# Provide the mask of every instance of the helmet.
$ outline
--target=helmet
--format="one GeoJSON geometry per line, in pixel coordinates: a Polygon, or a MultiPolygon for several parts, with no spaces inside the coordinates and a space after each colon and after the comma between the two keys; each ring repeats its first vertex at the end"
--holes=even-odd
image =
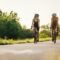
{"type": "Polygon", "coordinates": [[[56,13],[53,13],[52,16],[56,16],[56,13]]]}
{"type": "Polygon", "coordinates": [[[39,17],[39,14],[35,14],[35,17],[39,17]]]}

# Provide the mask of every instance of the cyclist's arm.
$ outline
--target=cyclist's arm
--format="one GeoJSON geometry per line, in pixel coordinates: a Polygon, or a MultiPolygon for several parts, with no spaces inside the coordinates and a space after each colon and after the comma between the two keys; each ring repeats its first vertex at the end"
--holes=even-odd
{"type": "Polygon", "coordinates": [[[32,29],[34,26],[34,19],[33,19],[31,27],[32,29]]]}

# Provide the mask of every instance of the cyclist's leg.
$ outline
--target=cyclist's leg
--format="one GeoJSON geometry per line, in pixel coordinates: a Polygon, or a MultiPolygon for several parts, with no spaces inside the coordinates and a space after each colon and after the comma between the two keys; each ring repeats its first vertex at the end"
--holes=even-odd
{"type": "Polygon", "coordinates": [[[56,43],[56,33],[55,31],[54,38],[54,43],[56,43]]]}
{"type": "Polygon", "coordinates": [[[57,36],[57,32],[55,32],[55,44],[56,42],[57,36]]]}
{"type": "Polygon", "coordinates": [[[34,33],[33,32],[34,38],[34,44],[36,39],[35,36],[35,27],[33,31],[34,33]]]}
{"type": "Polygon", "coordinates": [[[52,32],[52,42],[56,43],[56,34],[54,29],[52,32]]]}
{"type": "Polygon", "coordinates": [[[34,43],[36,43],[36,37],[34,37],[34,43]]]}
{"type": "Polygon", "coordinates": [[[35,33],[36,38],[36,44],[38,41],[38,33],[37,28],[35,32],[36,34],[35,33]]]}
{"type": "Polygon", "coordinates": [[[56,31],[54,31],[53,38],[53,42],[56,43],[56,39],[57,35],[56,36],[56,31]]]}
{"type": "Polygon", "coordinates": [[[37,33],[37,42],[39,42],[39,30],[37,33]]]}
{"type": "Polygon", "coordinates": [[[37,37],[36,34],[37,36],[36,31],[36,27],[34,30],[34,43],[38,42],[37,41],[37,37]]]}
{"type": "Polygon", "coordinates": [[[52,29],[52,43],[54,40],[54,31],[52,29]]]}

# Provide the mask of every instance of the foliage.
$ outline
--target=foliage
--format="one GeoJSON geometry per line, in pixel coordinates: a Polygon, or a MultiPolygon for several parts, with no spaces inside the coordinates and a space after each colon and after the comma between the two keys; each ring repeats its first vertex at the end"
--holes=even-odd
{"type": "Polygon", "coordinates": [[[40,33],[40,38],[44,38],[51,37],[51,32],[46,30],[42,30],[40,33]]]}
{"type": "Polygon", "coordinates": [[[33,36],[33,32],[29,29],[23,29],[21,30],[19,35],[21,39],[30,38],[34,37],[33,36]]]}
{"type": "Polygon", "coordinates": [[[15,39],[26,38],[31,38],[32,36],[32,31],[28,30],[29,29],[22,28],[21,23],[20,25],[19,19],[17,13],[16,13],[12,11],[8,14],[5,12],[0,11],[0,38],[4,38],[11,39],[11,38],[15,39]]]}
{"type": "MultiPolygon", "coordinates": [[[[33,38],[33,31],[31,31],[31,30],[26,28],[25,26],[23,27],[22,27],[20,22],[18,21],[20,20],[16,12],[11,11],[10,13],[4,12],[3,13],[0,9],[0,38],[12,39],[10,38],[15,39],[20,39],[33,38]]],[[[41,28],[42,30],[40,32],[40,38],[46,38],[51,37],[51,33],[49,25],[42,25],[41,28]]],[[[58,27],[60,28],[60,26],[58,27]]],[[[59,30],[60,33],[60,29],[59,30]]],[[[60,36],[60,35],[59,34],[59,36],[60,36]]]]}
{"type": "Polygon", "coordinates": [[[46,38],[51,37],[51,33],[50,29],[48,25],[42,25],[41,27],[42,31],[40,33],[40,38],[46,38]]]}

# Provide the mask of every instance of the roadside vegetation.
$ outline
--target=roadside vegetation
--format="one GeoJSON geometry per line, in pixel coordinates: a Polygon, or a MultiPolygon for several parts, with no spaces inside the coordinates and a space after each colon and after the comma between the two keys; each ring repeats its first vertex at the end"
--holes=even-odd
{"type": "MultiPolygon", "coordinates": [[[[6,40],[8,39],[0,39],[0,45],[7,45],[14,44],[18,44],[29,43],[33,43],[34,41],[33,37],[32,39],[20,39],[16,40],[10,39],[6,40]]],[[[51,41],[50,40],[52,39],[50,38],[41,38],[39,42],[51,41]]]]}
{"type": "MultiPolygon", "coordinates": [[[[12,11],[10,13],[6,12],[4,12],[0,10],[0,45],[12,44],[16,44],[27,43],[33,43],[33,39],[34,41],[33,36],[33,31],[30,29],[25,28],[27,27],[22,26],[20,20],[19,22],[20,18],[19,18],[17,13],[12,11]]],[[[48,25],[43,25],[39,28],[41,29],[39,37],[40,37],[40,42],[49,41],[51,40],[51,31],[49,25],[47,24],[48,25]]],[[[60,39],[60,33],[59,32],[59,34],[58,37],[58,39],[60,39]]],[[[60,30],[59,28],[59,31],[60,32],[60,30]]],[[[60,28],[60,26],[58,27],[60,28]]]]}

